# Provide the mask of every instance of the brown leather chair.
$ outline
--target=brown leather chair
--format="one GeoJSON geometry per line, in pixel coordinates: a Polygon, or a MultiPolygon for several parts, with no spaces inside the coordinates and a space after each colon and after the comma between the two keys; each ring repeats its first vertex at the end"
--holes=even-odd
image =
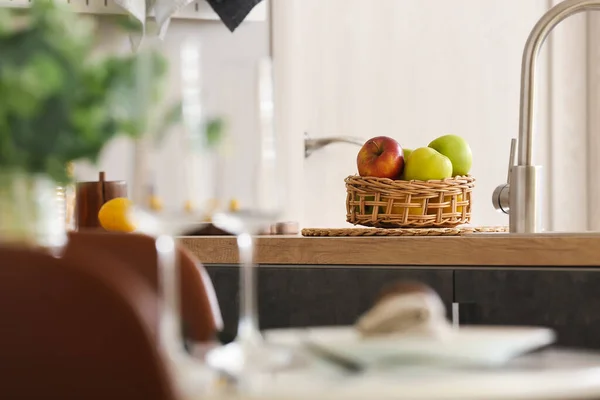
{"type": "Polygon", "coordinates": [[[157,347],[155,319],[157,300],[154,290],[142,279],[114,257],[94,251],[95,258],[89,258],[92,250],[82,247],[72,253],[69,261],[29,250],[0,247],[0,399],[121,400],[172,400],[176,398],[172,383],[157,347]]]}
{"type": "MultiPolygon", "coordinates": [[[[217,332],[222,329],[223,322],[213,286],[209,276],[201,264],[186,250],[179,246],[178,255],[180,262],[181,303],[182,327],[184,336],[187,341],[200,343],[215,340],[217,332]]],[[[90,230],[71,233],[64,257],[68,260],[73,252],[81,247],[92,248],[101,252],[111,254],[145,279],[157,293],[158,289],[158,271],[157,256],[154,239],[148,236],[139,234],[127,234],[90,230]]]]}

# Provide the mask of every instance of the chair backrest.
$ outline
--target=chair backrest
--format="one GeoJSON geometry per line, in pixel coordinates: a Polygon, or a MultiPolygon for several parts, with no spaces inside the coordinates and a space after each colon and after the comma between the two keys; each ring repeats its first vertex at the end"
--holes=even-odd
{"type": "Polygon", "coordinates": [[[72,253],[70,260],[59,259],[26,249],[0,248],[0,399],[172,400],[176,398],[172,383],[158,350],[155,327],[152,322],[156,314],[156,295],[146,282],[113,257],[100,252],[82,248],[72,253]]]}
{"type": "MultiPolygon", "coordinates": [[[[185,339],[200,343],[214,340],[217,332],[222,329],[223,325],[222,317],[212,282],[204,268],[187,250],[178,245],[178,256],[180,263],[180,280],[181,312],[185,339]]],[[[90,230],[71,233],[64,257],[68,259],[79,247],[92,248],[105,253],[111,254],[146,280],[157,293],[158,289],[158,267],[157,256],[154,239],[145,235],[95,231],[90,230]]]]}

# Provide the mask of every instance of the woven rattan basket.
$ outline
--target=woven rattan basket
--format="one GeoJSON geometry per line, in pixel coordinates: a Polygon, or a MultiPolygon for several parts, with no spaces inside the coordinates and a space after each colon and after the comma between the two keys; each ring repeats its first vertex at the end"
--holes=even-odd
{"type": "Polygon", "coordinates": [[[347,221],[355,225],[386,228],[431,227],[451,227],[469,223],[471,218],[472,192],[474,185],[475,179],[470,176],[459,176],[442,180],[432,181],[415,181],[393,180],[384,178],[362,177],[354,175],[345,179],[347,194],[346,204],[347,216],[347,221]]]}

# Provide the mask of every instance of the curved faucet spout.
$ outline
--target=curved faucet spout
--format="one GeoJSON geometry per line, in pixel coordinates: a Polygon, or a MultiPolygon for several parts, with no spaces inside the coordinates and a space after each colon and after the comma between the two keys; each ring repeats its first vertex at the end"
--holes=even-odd
{"type": "Polygon", "coordinates": [[[518,165],[532,165],[533,141],[533,112],[535,87],[536,67],[538,56],[543,45],[548,36],[558,24],[567,18],[573,15],[584,11],[593,10],[600,10],[600,0],[567,0],[558,4],[547,12],[539,21],[535,26],[529,37],[524,50],[522,63],[521,104],[519,140],[518,145],[518,165]]]}
{"type": "Polygon", "coordinates": [[[557,25],[570,16],[587,10],[600,10],[600,0],[565,0],[552,8],[540,19],[531,32],[525,46],[522,62],[520,114],[518,143],[517,164],[511,167],[511,182],[503,187],[508,187],[508,204],[505,196],[503,200],[503,206],[508,206],[510,233],[534,233],[542,231],[542,195],[541,190],[543,183],[541,167],[532,165],[534,138],[534,132],[533,109],[535,97],[537,60],[542,46],[549,35],[557,25]]]}
{"type": "Polygon", "coordinates": [[[309,137],[308,133],[305,133],[305,158],[309,157],[313,152],[333,143],[344,143],[351,144],[359,146],[364,146],[365,140],[359,138],[353,137],[344,136],[332,137],[319,138],[315,139],[309,137]]]}

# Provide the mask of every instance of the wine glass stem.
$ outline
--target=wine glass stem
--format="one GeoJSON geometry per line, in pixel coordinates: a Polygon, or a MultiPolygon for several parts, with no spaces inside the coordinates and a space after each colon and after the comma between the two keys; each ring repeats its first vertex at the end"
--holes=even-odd
{"type": "Polygon", "coordinates": [[[175,242],[172,236],[168,235],[161,235],[156,240],[156,247],[158,259],[159,284],[162,300],[162,304],[160,316],[160,340],[163,347],[172,358],[176,358],[181,355],[184,347],[182,338],[179,295],[179,280],[177,255],[175,242]]]}
{"type": "Polygon", "coordinates": [[[255,342],[261,340],[261,336],[258,321],[257,298],[257,278],[256,280],[257,269],[254,263],[254,242],[252,237],[248,232],[237,235],[237,241],[240,263],[240,316],[238,324],[238,329],[237,340],[243,342],[255,342]]]}

